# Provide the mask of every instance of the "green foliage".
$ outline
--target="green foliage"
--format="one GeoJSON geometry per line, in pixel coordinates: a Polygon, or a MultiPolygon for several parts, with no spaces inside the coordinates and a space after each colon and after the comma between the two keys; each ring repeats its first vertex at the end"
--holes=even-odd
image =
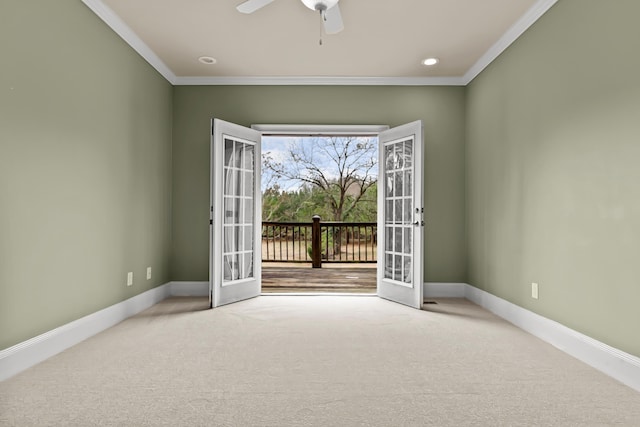
{"type": "MultiPolygon", "coordinates": [[[[326,253],[328,247],[330,252],[335,249],[334,244],[334,238],[332,234],[323,232],[321,235],[321,245],[320,249],[322,258],[325,259],[327,258],[326,253]]],[[[308,256],[311,260],[312,256],[312,246],[308,244],[307,251],[308,256]]]]}
{"type": "MultiPolygon", "coordinates": [[[[299,222],[310,222],[313,215],[318,215],[324,220],[328,221],[333,219],[333,213],[329,199],[330,195],[326,191],[311,185],[307,185],[296,191],[281,191],[277,184],[264,191],[262,198],[263,221],[299,222]]],[[[377,184],[373,184],[366,193],[342,220],[348,222],[376,222],[377,193],[377,184]]],[[[347,195],[346,198],[353,199],[352,195],[347,195]]]]}

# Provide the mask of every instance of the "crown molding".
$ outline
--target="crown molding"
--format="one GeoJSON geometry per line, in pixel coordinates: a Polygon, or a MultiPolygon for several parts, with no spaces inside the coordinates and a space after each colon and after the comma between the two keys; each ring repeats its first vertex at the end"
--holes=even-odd
{"type": "Polygon", "coordinates": [[[467,72],[462,79],[465,86],[471,82],[476,77],[501,54],[516,40],[546,12],[559,0],[539,0],[512,26],[505,33],[467,72]]]}
{"type": "Polygon", "coordinates": [[[81,0],[88,7],[140,55],[170,83],[175,85],[176,76],[170,69],[156,54],[147,44],[143,42],[133,30],[110,8],[102,0],[81,0]]]}
{"type": "Polygon", "coordinates": [[[257,86],[282,85],[383,86],[466,86],[559,0],[539,0],[470,68],[463,77],[364,77],[283,77],[257,76],[236,77],[226,76],[214,77],[186,76],[178,77],[171,70],[135,32],[111,9],[101,0],[81,0],[88,7],[165,78],[169,82],[173,85],[232,85],[257,86]]]}
{"type": "Polygon", "coordinates": [[[325,85],[338,86],[343,85],[350,86],[354,85],[369,86],[463,86],[465,83],[461,77],[319,77],[281,77],[269,76],[255,77],[257,76],[237,77],[224,76],[218,77],[177,77],[174,85],[244,85],[248,86],[255,85],[265,86],[272,85],[325,85]]]}

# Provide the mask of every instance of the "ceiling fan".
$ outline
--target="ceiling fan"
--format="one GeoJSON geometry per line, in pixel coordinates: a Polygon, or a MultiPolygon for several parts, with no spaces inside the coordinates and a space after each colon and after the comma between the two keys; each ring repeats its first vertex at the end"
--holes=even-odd
{"type": "MultiPolygon", "coordinates": [[[[336,34],[344,29],[342,18],[338,4],[338,0],[301,0],[304,5],[310,9],[320,13],[326,34],[336,34]]],[[[275,0],[248,0],[237,6],[237,10],[242,13],[248,14],[252,13],[273,2],[275,0]]]]}

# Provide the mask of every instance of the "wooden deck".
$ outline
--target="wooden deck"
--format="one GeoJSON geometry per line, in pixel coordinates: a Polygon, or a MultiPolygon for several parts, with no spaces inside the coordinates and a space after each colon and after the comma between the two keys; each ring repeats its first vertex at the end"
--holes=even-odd
{"type": "Polygon", "coordinates": [[[353,266],[337,265],[325,265],[321,268],[312,268],[306,265],[290,266],[284,266],[280,264],[273,266],[268,263],[262,263],[262,293],[295,293],[306,292],[357,293],[376,294],[376,271],[375,264],[353,266]]]}

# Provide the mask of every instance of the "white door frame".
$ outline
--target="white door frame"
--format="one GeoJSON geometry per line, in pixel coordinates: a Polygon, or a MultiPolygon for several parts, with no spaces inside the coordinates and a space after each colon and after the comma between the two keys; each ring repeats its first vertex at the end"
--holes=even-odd
{"type": "Polygon", "coordinates": [[[341,136],[355,135],[364,136],[376,136],[381,132],[389,129],[388,125],[295,125],[273,124],[255,124],[250,127],[260,132],[265,136],[318,136],[322,135],[341,136]]]}
{"type": "MultiPolygon", "coordinates": [[[[389,125],[302,125],[280,124],[254,124],[250,128],[257,131],[263,136],[347,136],[351,135],[368,136],[377,136],[381,133],[390,129],[389,125]]],[[[416,260],[419,264],[421,273],[423,268],[422,250],[419,250],[420,257],[416,260]]],[[[423,285],[421,282],[415,284],[422,289],[423,285]]],[[[378,226],[379,232],[381,226],[384,227],[384,224],[381,225],[378,220],[378,226]]],[[[423,144],[422,137],[416,142],[423,144]]],[[[379,269],[377,269],[377,276],[381,275],[379,269]]],[[[419,197],[422,201],[423,197],[421,193],[419,197]]],[[[211,242],[210,247],[213,247],[214,242],[211,242]]],[[[422,152],[422,145],[419,150],[422,152]]],[[[380,277],[377,278],[379,283],[380,277]]],[[[213,171],[213,163],[211,167],[213,171]]],[[[423,277],[420,273],[419,277],[423,277]]]]}

